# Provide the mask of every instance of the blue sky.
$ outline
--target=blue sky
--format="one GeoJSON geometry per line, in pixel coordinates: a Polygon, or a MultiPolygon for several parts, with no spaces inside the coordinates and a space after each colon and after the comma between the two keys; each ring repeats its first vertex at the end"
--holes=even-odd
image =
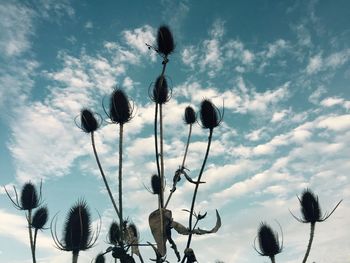
{"type": "MultiPolygon", "coordinates": [[[[220,107],[224,100],[225,114],[223,123],[214,133],[213,145],[204,175],[205,185],[200,187],[196,209],[209,212],[201,227],[208,228],[214,225],[216,207],[222,216],[223,225],[217,234],[194,238],[193,245],[199,262],[269,262],[254,251],[252,246],[259,223],[265,221],[278,228],[277,220],[283,227],[285,251],[277,257],[277,262],[300,262],[307,244],[309,226],[298,223],[290,215],[288,209],[299,215],[297,195],[306,187],[312,188],[319,197],[323,211],[327,211],[341,199],[343,203],[329,220],[316,226],[316,235],[309,261],[342,263],[349,259],[350,251],[348,244],[350,205],[349,159],[350,145],[350,32],[349,28],[350,3],[344,0],[334,1],[160,1],[55,1],[51,0],[29,1],[2,0],[0,4],[0,183],[10,189],[13,185],[19,188],[28,180],[38,183],[43,179],[43,196],[52,216],[59,211],[60,226],[69,207],[82,196],[86,199],[96,220],[100,212],[102,219],[102,232],[97,245],[89,251],[82,253],[79,262],[90,262],[95,255],[106,248],[106,230],[114,215],[92,154],[89,137],[75,126],[74,119],[83,107],[88,107],[104,116],[101,104],[116,86],[122,87],[134,101],[137,109],[134,119],[126,125],[124,179],[125,214],[139,227],[142,242],[151,240],[147,219],[150,212],[157,208],[157,199],[144,189],[155,171],[152,130],[154,108],[148,96],[148,87],[160,73],[162,60],[146,48],[145,43],[155,44],[156,29],[164,23],[172,28],[176,44],[176,51],[171,55],[166,74],[172,80],[173,98],[164,108],[165,124],[166,175],[170,185],[173,173],[181,163],[187,131],[182,120],[183,109],[190,104],[197,110],[202,98],[209,98],[220,107]]],[[[0,262],[30,262],[30,251],[23,213],[12,207],[4,192],[0,189],[0,262]]],[[[96,134],[97,145],[111,185],[116,190],[118,131],[116,125],[104,125],[96,134]]],[[[191,177],[196,177],[205,152],[207,133],[196,125],[187,163],[191,177]]],[[[38,262],[68,262],[71,254],[54,249],[48,230],[39,235],[38,262]]],[[[181,209],[189,208],[193,186],[182,183],[169,206],[176,221],[186,224],[188,214],[181,209]]],[[[185,246],[186,238],[173,233],[174,238],[180,250],[185,246]]],[[[141,249],[145,259],[153,256],[149,248],[141,249]]],[[[176,262],[169,247],[169,261],[176,262]]]]}

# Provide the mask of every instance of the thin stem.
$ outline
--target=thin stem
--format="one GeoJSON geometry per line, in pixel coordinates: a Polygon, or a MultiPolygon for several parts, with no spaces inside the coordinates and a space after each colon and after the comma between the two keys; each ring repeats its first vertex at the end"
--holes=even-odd
{"type": "Polygon", "coordinates": [[[308,246],[303,260],[302,263],[306,263],[308,257],[311,250],[311,248],[313,240],[315,228],[315,224],[317,223],[311,223],[310,230],[310,236],[308,246]]]}
{"type": "MultiPolygon", "coordinates": [[[[157,126],[158,112],[158,105],[156,102],[155,107],[155,111],[154,128],[155,146],[156,161],[158,177],[161,178],[161,174],[159,160],[158,140],[157,126]]],[[[163,203],[162,196],[163,195],[159,195],[159,203],[161,204],[163,203]]],[[[159,206],[162,207],[162,205],[159,206]]]]}
{"type": "Polygon", "coordinates": [[[96,148],[95,143],[94,136],[94,132],[91,132],[91,140],[94,153],[96,161],[100,171],[102,177],[106,188],[109,196],[114,208],[117,214],[119,218],[119,211],[116,204],[109,186],[105,175],[99,159],[96,148]]]}
{"type": "Polygon", "coordinates": [[[163,209],[164,205],[164,192],[165,188],[164,181],[164,160],[163,141],[163,119],[162,108],[162,104],[159,105],[159,109],[160,129],[160,151],[161,169],[161,190],[160,194],[162,195],[161,199],[162,201],[161,206],[163,209]]]}
{"type": "Polygon", "coordinates": [[[34,243],[33,241],[34,252],[36,249],[36,245],[37,237],[38,229],[34,229],[34,243]]]}
{"type": "MultiPolygon", "coordinates": [[[[186,249],[190,247],[192,236],[192,220],[196,198],[199,186],[199,183],[201,180],[206,163],[209,153],[212,139],[213,129],[210,129],[208,140],[208,142],[205,156],[197,181],[195,188],[190,211],[189,222],[189,228],[190,232],[188,237],[188,241],[186,247],[186,249]]],[[[184,258],[183,261],[181,262],[184,262],[184,258]]]]}
{"type": "Polygon", "coordinates": [[[33,243],[32,229],[31,225],[32,221],[32,211],[30,208],[28,211],[28,225],[29,235],[31,251],[33,263],[36,263],[35,253],[34,242],[33,243]]]}
{"type": "MultiPolygon", "coordinates": [[[[180,166],[181,172],[182,172],[185,167],[185,163],[187,155],[189,145],[192,132],[192,124],[190,124],[189,127],[189,131],[187,139],[187,141],[186,145],[183,159],[181,167],[180,166]]],[[[172,189],[170,193],[166,202],[165,207],[166,208],[172,196],[175,191],[175,189],[172,189]]],[[[174,187],[175,185],[178,182],[174,182],[174,187]]]]}
{"type": "Polygon", "coordinates": [[[271,259],[271,263],[275,263],[276,261],[275,260],[275,256],[271,256],[270,259],[271,259]]]}
{"type": "Polygon", "coordinates": [[[78,261],[79,251],[77,252],[73,252],[72,255],[72,263],[77,263],[78,261]]]}
{"type": "Polygon", "coordinates": [[[122,156],[123,138],[123,124],[120,124],[119,135],[119,172],[118,176],[119,186],[119,205],[120,211],[119,215],[120,225],[120,231],[121,239],[123,242],[123,217],[122,198],[122,156]]]}

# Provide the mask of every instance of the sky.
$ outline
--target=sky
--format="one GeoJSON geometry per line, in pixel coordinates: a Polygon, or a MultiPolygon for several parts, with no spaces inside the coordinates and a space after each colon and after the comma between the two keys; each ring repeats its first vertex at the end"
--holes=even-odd
{"type": "MultiPolygon", "coordinates": [[[[172,88],[172,98],[164,107],[165,167],[168,195],[174,173],[181,163],[188,130],[183,121],[184,108],[189,105],[198,110],[202,99],[211,99],[224,114],[223,123],[214,130],[213,141],[203,178],[206,183],[200,186],[195,209],[209,214],[200,224],[200,228],[211,229],[215,224],[215,208],[219,211],[223,225],[215,235],[194,236],[192,246],[200,263],[213,263],[218,260],[228,263],[269,262],[254,251],[253,246],[259,224],[264,221],[277,231],[283,230],[283,252],[276,257],[277,262],[293,263],[302,261],[309,235],[309,225],[297,222],[290,214],[289,210],[300,217],[298,197],[305,188],[310,188],[318,195],[322,211],[330,211],[339,200],[344,200],[328,221],[317,224],[313,247],[308,262],[349,263],[350,203],[349,157],[350,147],[350,2],[345,0],[293,1],[188,1],[184,0],[128,1],[109,1],[1,0],[0,8],[0,184],[11,191],[13,185],[18,189],[27,181],[43,185],[43,202],[49,207],[50,221],[57,212],[57,230],[60,235],[66,212],[80,198],[86,199],[96,226],[101,215],[102,227],[96,246],[80,254],[79,262],[87,263],[107,248],[106,237],[109,223],[116,218],[94,159],[89,135],[83,133],[74,123],[82,108],[90,108],[108,120],[102,105],[108,106],[108,97],[115,87],[122,88],[135,104],[135,116],[125,127],[123,177],[124,215],[138,226],[142,242],[153,241],[148,224],[148,215],[157,208],[157,198],[147,191],[151,176],[156,170],[152,131],[154,106],[148,95],[148,90],[161,71],[161,58],[144,44],[154,45],[158,26],[165,24],[172,29],[176,45],[174,53],[170,55],[166,75],[172,88]]],[[[13,208],[2,187],[0,193],[0,263],[31,262],[24,212],[13,208]]],[[[105,122],[96,133],[96,146],[113,192],[117,195],[118,145],[118,126],[105,122]]],[[[192,178],[196,178],[204,157],[208,132],[196,123],[186,165],[192,178]]],[[[182,180],[169,205],[175,221],[187,225],[189,214],[182,209],[189,209],[194,187],[182,180]]],[[[38,234],[37,262],[69,262],[72,254],[55,249],[49,229],[38,234]]],[[[173,236],[181,253],[188,238],[173,232],[173,236]]],[[[141,252],[146,260],[154,255],[150,248],[142,247],[141,252]]],[[[168,245],[168,261],[176,262],[173,252],[168,245]]]]}

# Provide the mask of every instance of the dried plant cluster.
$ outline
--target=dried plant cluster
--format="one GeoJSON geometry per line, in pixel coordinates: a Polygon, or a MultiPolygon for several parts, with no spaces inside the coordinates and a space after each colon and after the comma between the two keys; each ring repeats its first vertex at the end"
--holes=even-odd
{"type": "MultiPolygon", "coordinates": [[[[170,190],[166,192],[164,169],[164,131],[163,126],[164,120],[163,111],[166,104],[172,97],[172,89],[169,85],[165,74],[170,55],[174,52],[175,45],[172,33],[167,26],[161,26],[158,30],[156,43],[151,45],[145,42],[151,52],[156,52],[162,60],[161,72],[149,89],[148,93],[150,98],[154,103],[154,141],[156,172],[150,176],[151,193],[156,197],[155,210],[151,212],[148,219],[154,242],[139,243],[140,237],[136,225],[128,220],[133,215],[127,216],[123,213],[123,172],[124,126],[134,119],[134,105],[122,88],[115,88],[109,98],[109,105],[102,105],[107,118],[106,122],[110,125],[116,125],[119,132],[118,163],[118,200],[115,199],[101,163],[95,143],[95,134],[103,123],[103,117],[89,109],[83,109],[74,121],[85,133],[90,134],[92,148],[98,168],[115,212],[115,219],[110,225],[107,239],[109,246],[92,260],[96,263],[101,263],[114,258],[114,262],[131,263],[138,261],[145,262],[138,247],[146,246],[154,251],[155,257],[149,260],[158,263],[167,262],[168,244],[176,256],[178,262],[185,263],[197,262],[196,254],[191,245],[193,235],[202,235],[215,233],[221,228],[221,217],[216,209],[216,223],[212,229],[206,230],[198,227],[199,222],[205,218],[207,213],[201,214],[195,210],[196,200],[200,185],[205,183],[202,179],[210,151],[214,131],[224,119],[223,110],[219,110],[209,99],[203,99],[200,105],[198,115],[190,105],[184,109],[184,123],[188,128],[188,134],[181,165],[174,173],[170,190]],[[198,175],[189,175],[186,166],[186,159],[190,144],[193,126],[198,122],[208,133],[207,145],[198,175]],[[193,186],[193,194],[188,211],[188,225],[185,226],[174,219],[168,206],[182,177],[193,186]],[[175,232],[188,237],[186,247],[179,249],[171,236],[175,232]]],[[[67,215],[63,228],[63,234],[61,239],[56,232],[57,214],[52,218],[50,227],[52,237],[57,249],[72,252],[72,263],[78,262],[79,252],[91,248],[97,241],[101,227],[101,220],[96,229],[92,228],[90,210],[84,200],[80,200],[72,206],[67,215]]],[[[16,189],[14,189],[15,199],[5,189],[8,196],[16,208],[26,211],[33,263],[36,262],[35,255],[37,232],[43,229],[48,219],[48,211],[46,206],[41,206],[41,184],[39,196],[34,185],[28,181],[23,187],[19,201],[16,189]]],[[[341,200],[330,213],[322,215],[318,197],[310,190],[306,188],[299,199],[302,214],[302,218],[291,215],[300,222],[310,224],[310,236],[305,255],[301,262],[305,263],[310,252],[314,235],[316,222],[323,222],[331,216],[341,202],[341,200]]],[[[254,241],[254,249],[262,256],[269,257],[272,263],[276,262],[276,255],[282,252],[283,246],[283,233],[280,225],[282,237],[280,242],[279,235],[267,224],[263,222],[259,226],[257,235],[254,241]],[[257,239],[259,248],[255,248],[257,239]]]]}

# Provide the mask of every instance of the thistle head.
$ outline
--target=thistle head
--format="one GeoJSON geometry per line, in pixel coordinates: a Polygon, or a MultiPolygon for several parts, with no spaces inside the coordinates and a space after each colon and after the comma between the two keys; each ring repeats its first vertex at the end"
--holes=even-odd
{"type": "Polygon", "coordinates": [[[330,213],[326,212],[325,214],[322,214],[321,209],[318,198],[318,196],[313,193],[310,189],[305,189],[302,194],[300,199],[298,196],[298,199],[300,203],[301,208],[302,218],[299,218],[295,216],[291,213],[294,218],[300,222],[305,223],[309,223],[314,224],[317,222],[322,222],[329,218],[333,213],[342,201],[343,200],[339,201],[332,211],[330,213]]]}
{"type": "Polygon", "coordinates": [[[99,127],[100,126],[93,112],[88,109],[83,109],[81,110],[80,119],[81,123],[80,127],[84,132],[89,133],[96,131],[99,127]]]}
{"type": "Polygon", "coordinates": [[[23,187],[21,192],[21,196],[20,200],[21,204],[20,205],[22,210],[31,210],[37,208],[40,204],[40,196],[38,196],[37,191],[34,185],[30,182],[26,183],[25,183],[23,187]]]}
{"type": "Polygon", "coordinates": [[[223,116],[223,115],[218,109],[210,100],[206,99],[205,99],[201,102],[200,111],[200,118],[203,128],[209,129],[212,130],[220,124],[222,120],[223,116]]]}
{"type": "Polygon", "coordinates": [[[175,46],[172,34],[168,26],[164,25],[159,27],[157,35],[157,48],[158,52],[159,52],[165,56],[167,56],[173,52],[175,47],[175,46]]]}
{"type": "Polygon", "coordinates": [[[154,84],[153,91],[151,95],[150,96],[153,101],[158,104],[164,104],[170,100],[171,96],[171,89],[169,90],[167,81],[165,77],[161,75],[157,78],[155,83],[154,84]]]}
{"type": "Polygon", "coordinates": [[[96,257],[95,262],[96,263],[105,263],[105,258],[103,254],[100,254],[96,257]]]}
{"type": "Polygon", "coordinates": [[[111,95],[110,99],[110,103],[109,116],[112,122],[119,124],[124,124],[128,122],[132,119],[133,108],[130,103],[127,96],[126,95],[121,89],[115,89],[111,95]]]}
{"type": "Polygon", "coordinates": [[[48,217],[48,209],[45,205],[44,207],[39,208],[34,214],[31,225],[32,225],[32,227],[38,230],[41,229],[43,229],[46,223],[47,223],[48,217]]]}
{"type": "Polygon", "coordinates": [[[153,194],[155,194],[159,195],[161,191],[161,180],[159,176],[155,174],[153,176],[152,174],[151,181],[151,185],[153,194]]]}
{"type": "Polygon", "coordinates": [[[90,212],[86,203],[84,200],[79,200],[76,204],[72,206],[67,215],[63,230],[63,236],[62,240],[58,240],[56,232],[56,223],[54,229],[52,225],[53,221],[51,223],[51,233],[54,241],[57,247],[62,250],[67,251],[72,251],[74,255],[80,251],[86,250],[92,247],[95,243],[98,237],[100,229],[100,224],[97,228],[97,232],[93,233],[91,223],[91,217],[90,212]]]}
{"type": "Polygon", "coordinates": [[[121,235],[120,234],[120,228],[118,223],[114,221],[113,221],[110,226],[108,234],[108,243],[112,244],[113,245],[117,245],[120,240],[121,235]]]}
{"type": "Polygon", "coordinates": [[[267,256],[271,258],[278,254],[282,251],[283,243],[283,238],[282,241],[282,245],[279,244],[279,240],[278,233],[273,231],[270,226],[265,223],[261,223],[261,224],[258,230],[258,236],[257,236],[259,244],[260,251],[258,251],[255,247],[255,243],[254,245],[254,249],[262,256],[267,256]]]}
{"type": "Polygon", "coordinates": [[[184,117],[185,123],[189,125],[195,123],[196,121],[196,113],[192,107],[191,106],[187,106],[185,109],[184,117]]]}

